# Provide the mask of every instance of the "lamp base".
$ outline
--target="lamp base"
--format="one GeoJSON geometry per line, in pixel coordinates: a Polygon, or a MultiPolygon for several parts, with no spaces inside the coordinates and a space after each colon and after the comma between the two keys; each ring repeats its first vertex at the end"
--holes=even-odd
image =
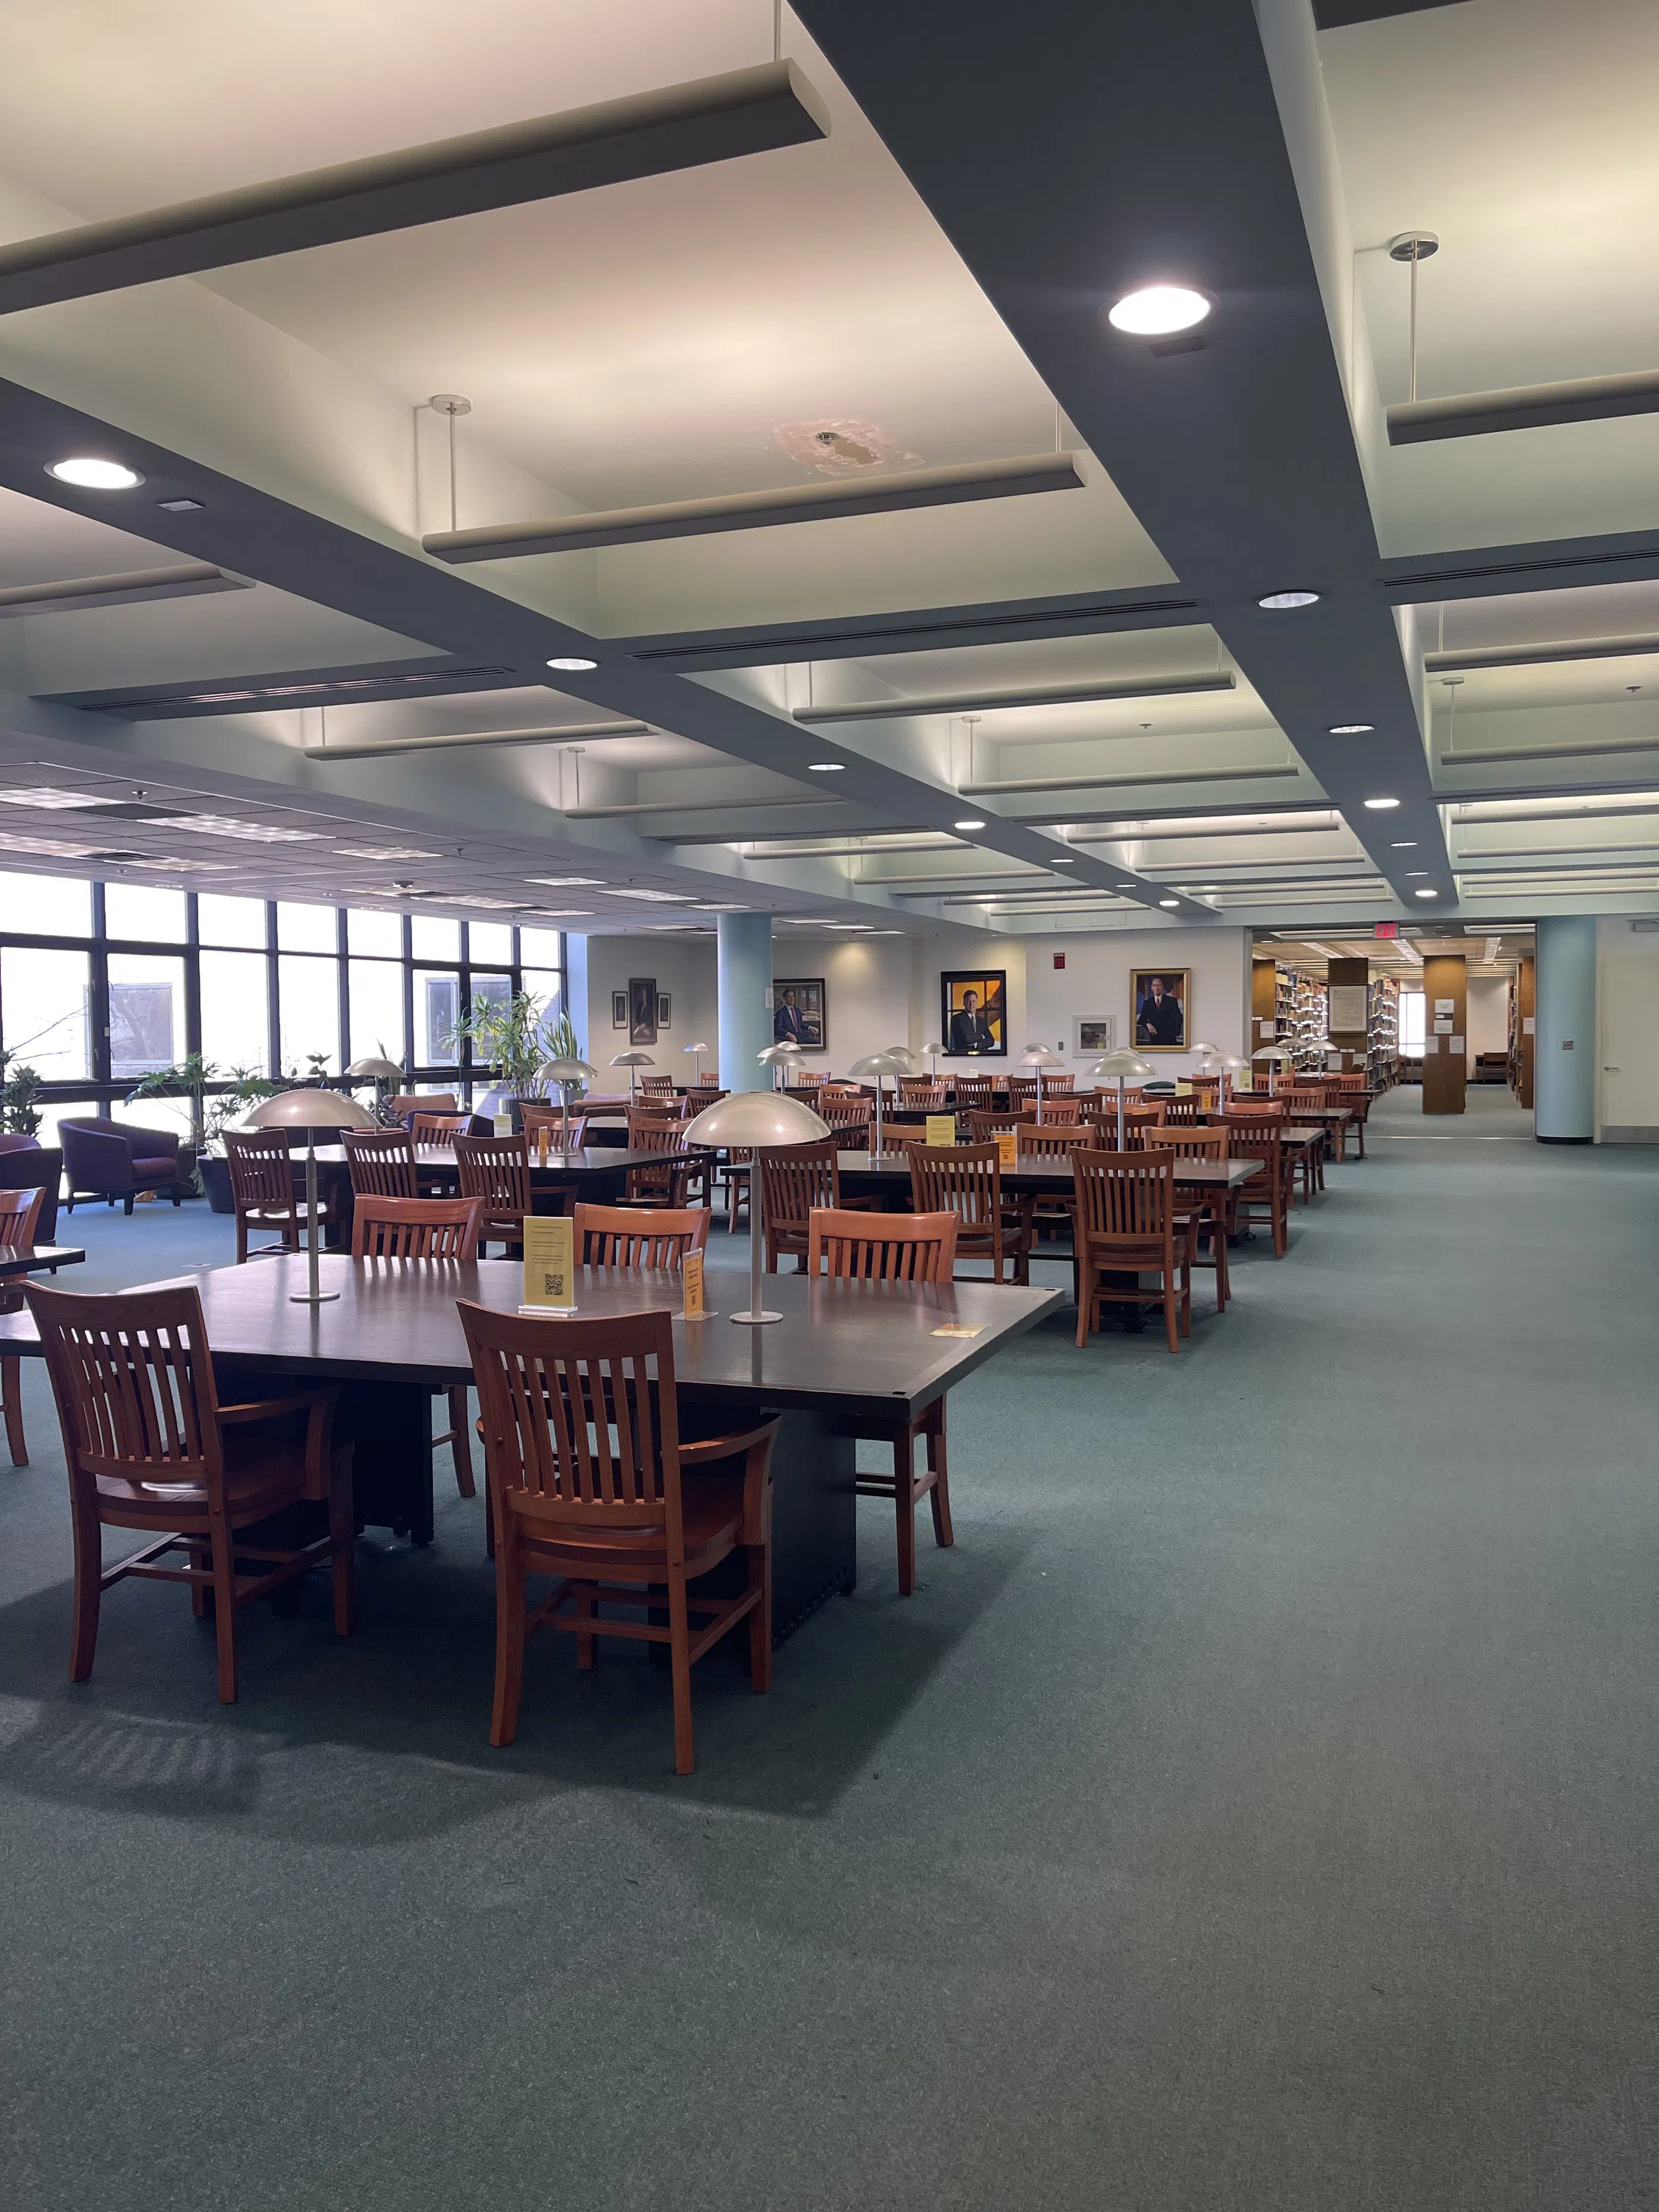
{"type": "Polygon", "coordinates": [[[320,1291],[316,1293],[289,1293],[289,1303],[318,1304],[337,1301],[342,1294],[337,1292],[320,1291]]]}
{"type": "Polygon", "coordinates": [[[763,1325],[781,1322],[783,1316],[781,1313],[765,1310],[733,1313],[729,1318],[734,1323],[748,1325],[763,1325]]]}

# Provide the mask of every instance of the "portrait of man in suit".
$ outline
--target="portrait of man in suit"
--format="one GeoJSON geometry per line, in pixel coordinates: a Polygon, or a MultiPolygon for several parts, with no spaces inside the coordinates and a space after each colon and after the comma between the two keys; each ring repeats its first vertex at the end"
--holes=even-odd
{"type": "Polygon", "coordinates": [[[823,979],[775,980],[773,989],[773,1043],[795,1042],[807,1051],[821,1051],[826,1047],[825,993],[823,979]]]}
{"type": "Polygon", "coordinates": [[[1141,1048],[1174,1050],[1185,1048],[1186,1006],[1189,981],[1189,971],[1134,971],[1132,977],[1134,1045],[1141,1048]]]}
{"type": "Polygon", "coordinates": [[[1006,1056],[1006,972],[944,975],[943,978],[945,1051],[952,1057],[1006,1056]]]}

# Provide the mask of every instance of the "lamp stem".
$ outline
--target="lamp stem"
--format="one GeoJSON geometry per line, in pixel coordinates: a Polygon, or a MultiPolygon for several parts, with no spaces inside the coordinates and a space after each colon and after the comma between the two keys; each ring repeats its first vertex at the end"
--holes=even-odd
{"type": "Polygon", "coordinates": [[[319,1275],[318,1243],[317,1176],[313,1132],[307,1129],[307,1246],[308,1251],[308,1292],[311,1302],[317,1303],[319,1297],[319,1275]]]}
{"type": "Polygon", "coordinates": [[[1125,1150],[1125,1078],[1120,1074],[1118,1081],[1117,1148],[1120,1153],[1125,1150]]]}

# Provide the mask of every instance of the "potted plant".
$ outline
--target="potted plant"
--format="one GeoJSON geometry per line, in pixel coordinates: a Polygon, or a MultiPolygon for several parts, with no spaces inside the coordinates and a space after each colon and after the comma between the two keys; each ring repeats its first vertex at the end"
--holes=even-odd
{"type": "Polygon", "coordinates": [[[211,1211],[228,1214],[234,1212],[228,1161],[223,1153],[222,1139],[225,1129],[240,1118],[250,1106],[290,1086],[286,1080],[269,1079],[246,1066],[230,1069],[228,1086],[215,1094],[207,1108],[205,1126],[206,1148],[198,1158],[198,1170],[211,1211]]]}
{"type": "Polygon", "coordinates": [[[11,1066],[11,1055],[0,1050],[0,1123],[7,1133],[31,1136],[37,1135],[43,1118],[37,1104],[43,1082],[37,1071],[26,1065],[11,1066]]]}
{"type": "Polygon", "coordinates": [[[479,1103],[478,1111],[501,1110],[512,1111],[515,1127],[519,1125],[518,1105],[524,1099],[540,1100],[546,1091],[537,1073],[548,1057],[556,1056],[543,1032],[545,1003],[530,992],[520,990],[504,1000],[477,1000],[451,1031],[448,1044],[454,1048],[464,1039],[470,1042],[476,1060],[483,1062],[499,1079],[497,1090],[479,1103]]]}
{"type": "Polygon", "coordinates": [[[148,1073],[127,1095],[124,1103],[131,1104],[143,1098],[185,1097],[190,1101],[189,1162],[181,1159],[181,1168],[188,1164],[191,1170],[191,1195],[200,1195],[204,1187],[198,1167],[205,1143],[205,1102],[208,1087],[219,1072],[215,1065],[206,1062],[199,1051],[186,1054],[179,1064],[148,1073]]]}

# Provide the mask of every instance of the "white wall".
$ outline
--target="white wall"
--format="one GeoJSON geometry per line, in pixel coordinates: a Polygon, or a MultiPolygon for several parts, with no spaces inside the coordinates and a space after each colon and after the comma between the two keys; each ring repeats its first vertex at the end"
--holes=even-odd
{"type": "MultiPolygon", "coordinates": [[[[1040,1042],[1061,1054],[1066,1066],[1082,1077],[1096,1055],[1077,1052],[1073,1024],[1079,1017],[1116,1014],[1118,1047],[1133,1046],[1130,975],[1135,969],[1188,969],[1192,979],[1186,1031],[1189,1046],[1201,1042],[1243,1057],[1248,1054],[1251,947],[1249,932],[1234,927],[1196,930],[1124,931],[1027,941],[1024,1031],[1013,1041],[1017,1053],[1028,1042],[1040,1042]],[[1065,956],[1065,969],[1054,969],[1054,955],[1065,956]]],[[[1192,1072],[1194,1055],[1189,1051],[1150,1054],[1161,1076],[1176,1077],[1192,1072]]]]}
{"type": "MultiPolygon", "coordinates": [[[[630,977],[653,976],[659,993],[672,996],[671,1023],[651,1050],[658,1072],[672,1075],[676,1081],[689,1080],[693,1064],[681,1048],[701,1038],[714,1046],[718,1036],[715,950],[712,940],[654,939],[646,937],[611,938],[590,935],[581,941],[586,951],[586,1056],[604,1073],[613,1054],[629,1050],[628,1032],[611,1026],[611,994],[626,990],[630,977]]],[[[580,990],[581,964],[576,957],[578,939],[570,939],[572,1000],[580,990]]],[[[713,1050],[701,1061],[705,1073],[717,1066],[718,1050],[713,1050]]],[[[573,1017],[580,1029],[584,1009],[573,1004],[573,1017]]]]}
{"type": "Polygon", "coordinates": [[[1467,983],[1467,1049],[1471,1072],[1478,1054],[1506,1052],[1508,1042],[1508,1014],[1510,984],[1507,976],[1471,977],[1467,983]]]}
{"type": "Polygon", "coordinates": [[[912,1043],[912,975],[915,945],[905,938],[849,939],[843,936],[817,937],[793,929],[774,929],[772,958],[774,979],[823,979],[828,1049],[802,1054],[800,1066],[818,1074],[845,1074],[857,1060],[896,1044],[912,1043]]]}
{"type": "Polygon", "coordinates": [[[1597,924],[1597,1021],[1595,1044],[1597,1071],[1596,1136],[1601,1141],[1659,1143],[1659,933],[1633,931],[1628,920],[1603,918],[1597,924]]]}

